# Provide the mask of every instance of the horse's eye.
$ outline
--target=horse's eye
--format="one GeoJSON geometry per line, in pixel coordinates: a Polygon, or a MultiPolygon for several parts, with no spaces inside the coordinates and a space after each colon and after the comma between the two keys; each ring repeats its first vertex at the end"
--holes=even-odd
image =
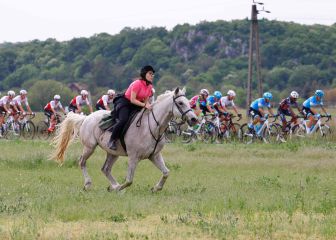
{"type": "Polygon", "coordinates": [[[182,106],[183,104],[183,102],[179,102],[178,104],[182,106]]]}

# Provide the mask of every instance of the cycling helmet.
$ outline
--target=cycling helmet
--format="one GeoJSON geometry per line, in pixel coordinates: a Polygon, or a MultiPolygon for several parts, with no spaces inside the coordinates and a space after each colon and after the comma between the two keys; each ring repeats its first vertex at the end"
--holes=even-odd
{"type": "Polygon", "coordinates": [[[315,96],[317,96],[321,98],[324,96],[324,91],[320,90],[316,90],[315,92],[315,96]]]}
{"type": "Polygon", "coordinates": [[[228,97],[229,96],[235,97],[236,95],[236,94],[233,90],[229,90],[227,93],[228,97]]]}
{"type": "Polygon", "coordinates": [[[19,93],[22,95],[26,95],[27,93],[27,91],[23,89],[22,90],[21,89],[19,93]]]}
{"type": "Polygon", "coordinates": [[[109,89],[107,92],[107,94],[111,96],[114,95],[115,95],[115,91],[113,89],[109,89]]]}
{"type": "Polygon", "coordinates": [[[15,96],[15,92],[13,90],[9,90],[7,94],[9,95],[7,96],[11,96],[14,97],[15,96]]]}
{"type": "Polygon", "coordinates": [[[266,92],[263,94],[263,98],[271,100],[273,96],[272,95],[270,92],[266,92]]]}
{"type": "Polygon", "coordinates": [[[60,100],[61,99],[60,95],[55,95],[54,98],[54,100],[60,100]]]}
{"type": "Polygon", "coordinates": [[[81,95],[83,95],[87,96],[88,95],[88,91],[86,90],[81,90],[81,95]]]}
{"type": "Polygon", "coordinates": [[[220,99],[222,97],[222,93],[219,91],[215,91],[214,93],[214,97],[218,99],[220,99]]]}
{"type": "Polygon", "coordinates": [[[209,95],[209,91],[206,89],[201,89],[200,92],[201,95],[209,95]]]}
{"type": "Polygon", "coordinates": [[[140,75],[142,79],[146,79],[146,76],[147,72],[152,71],[154,74],[155,72],[155,71],[153,67],[149,65],[147,65],[143,67],[140,72],[140,75]]]}
{"type": "Polygon", "coordinates": [[[295,98],[293,99],[298,99],[299,98],[299,94],[295,91],[293,91],[290,93],[290,97],[295,98]]]}

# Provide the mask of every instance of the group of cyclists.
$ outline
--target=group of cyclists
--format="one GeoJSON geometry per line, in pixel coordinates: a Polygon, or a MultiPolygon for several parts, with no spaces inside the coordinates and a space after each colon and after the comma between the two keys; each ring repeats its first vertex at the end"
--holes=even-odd
{"type": "MultiPolygon", "coordinates": [[[[323,104],[324,91],[320,90],[316,90],[313,96],[304,101],[302,106],[300,107],[297,101],[300,95],[296,91],[292,91],[288,97],[281,100],[278,106],[276,115],[280,117],[282,124],[282,129],[284,133],[288,130],[287,128],[288,122],[296,124],[298,120],[298,114],[293,110],[296,108],[298,113],[301,113],[305,118],[309,120],[307,123],[307,132],[309,133],[314,126],[321,115],[313,108],[320,107],[327,116],[331,116],[324,107],[323,104]],[[287,121],[286,117],[292,118],[288,121],[287,121]]],[[[223,119],[229,114],[228,108],[232,108],[239,118],[241,116],[236,107],[233,100],[235,99],[236,95],[235,91],[231,90],[227,92],[226,96],[222,96],[221,91],[215,91],[212,96],[207,89],[201,89],[199,94],[190,99],[190,107],[193,109],[197,116],[216,113],[221,121],[223,119]]],[[[249,110],[250,121],[248,125],[251,132],[255,131],[257,127],[261,125],[269,116],[275,116],[272,109],[271,102],[273,95],[269,92],[265,92],[262,97],[251,102],[249,110]],[[265,112],[265,107],[268,111],[268,113],[265,112]]]]}
{"type": "MultiPolygon", "coordinates": [[[[320,116],[320,114],[313,108],[320,107],[327,116],[331,116],[323,105],[323,98],[325,94],[323,90],[316,90],[314,95],[305,100],[300,108],[298,101],[299,95],[296,91],[292,91],[288,97],[280,101],[277,110],[277,114],[280,118],[282,123],[283,132],[286,132],[286,127],[288,122],[296,124],[298,119],[298,112],[310,121],[307,122],[308,132],[313,128],[320,116]],[[290,117],[289,122],[285,117],[290,117]],[[297,108],[297,113],[293,110],[297,108]]],[[[208,114],[218,114],[219,120],[224,121],[232,109],[239,118],[243,115],[239,113],[234,101],[236,94],[234,90],[229,90],[224,97],[220,91],[215,91],[211,95],[207,89],[201,89],[199,93],[190,99],[190,106],[198,117],[208,114]]],[[[28,102],[26,90],[22,89],[16,97],[15,92],[11,90],[4,96],[0,100],[0,131],[4,122],[4,118],[6,114],[13,115],[15,122],[20,116],[24,116],[28,113],[33,114],[28,102]],[[22,107],[26,105],[26,110],[22,107]]],[[[249,111],[250,120],[249,127],[252,132],[259,123],[259,127],[269,116],[275,116],[272,110],[271,101],[273,97],[272,92],[265,92],[262,97],[252,101],[249,111]],[[268,113],[264,112],[267,108],[268,113]]],[[[60,95],[56,94],[52,100],[45,105],[44,112],[50,119],[50,124],[48,131],[52,132],[55,129],[57,112],[61,111],[66,115],[66,110],[62,107],[60,95]]],[[[80,94],[75,96],[71,101],[67,110],[77,113],[81,113],[83,108],[86,104],[91,114],[93,109],[88,98],[89,94],[87,90],[81,90],[80,94]]],[[[106,94],[101,96],[96,103],[95,110],[111,110],[110,106],[116,94],[113,89],[109,89],[106,94]]],[[[1,130],[0,135],[1,138],[1,130]]]]}
{"type": "MultiPolygon", "coordinates": [[[[13,90],[9,90],[6,95],[0,98],[0,137],[2,137],[2,125],[4,124],[6,115],[13,116],[15,122],[17,123],[20,116],[22,117],[27,114],[34,114],[32,111],[28,102],[27,94],[26,90],[22,89],[17,96],[13,90]],[[25,105],[26,111],[23,106],[23,105],[25,105]]],[[[44,113],[50,120],[50,125],[48,129],[49,132],[53,132],[57,123],[57,112],[61,111],[66,116],[66,111],[61,102],[61,96],[58,94],[56,94],[51,101],[46,104],[44,108],[44,113]]],[[[81,90],[80,94],[74,97],[71,101],[68,107],[68,111],[72,111],[75,113],[81,113],[83,105],[87,105],[91,114],[93,110],[88,98],[89,94],[87,90],[81,90]]],[[[98,100],[96,104],[96,109],[99,110],[103,109],[110,110],[109,104],[111,104],[115,95],[115,91],[111,89],[107,91],[107,94],[101,96],[98,100]]]]}

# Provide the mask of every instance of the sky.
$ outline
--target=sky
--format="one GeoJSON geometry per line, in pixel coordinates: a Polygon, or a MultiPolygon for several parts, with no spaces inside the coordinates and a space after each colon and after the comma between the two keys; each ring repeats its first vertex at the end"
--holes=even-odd
{"type": "MultiPolygon", "coordinates": [[[[125,27],[137,28],[142,27],[149,28],[154,26],[159,27],[166,27],[169,31],[178,24],[188,23],[193,25],[203,21],[230,20],[250,18],[253,0],[168,0],[164,1],[158,0],[0,0],[0,43],[7,42],[24,42],[36,39],[43,40],[54,38],[60,41],[65,41],[80,37],[89,37],[104,32],[112,35],[118,33],[125,27]]],[[[272,13],[260,12],[257,18],[266,18],[272,20],[290,21],[305,24],[316,24],[331,25],[336,22],[336,0],[321,0],[317,1],[307,0],[264,0],[264,9],[272,13]]],[[[262,10],[262,6],[258,5],[258,9],[262,10]]]]}

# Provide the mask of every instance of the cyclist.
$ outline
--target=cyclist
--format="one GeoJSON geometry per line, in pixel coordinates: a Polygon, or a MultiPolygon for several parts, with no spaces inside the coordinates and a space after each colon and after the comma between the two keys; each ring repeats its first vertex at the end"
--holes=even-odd
{"type": "Polygon", "coordinates": [[[309,119],[309,121],[307,123],[307,132],[310,133],[310,132],[314,127],[317,121],[320,117],[320,115],[315,109],[311,109],[313,108],[320,107],[327,116],[330,116],[329,112],[328,114],[327,112],[323,105],[323,103],[324,91],[320,90],[316,90],[313,96],[309,98],[303,102],[303,106],[302,111],[307,119],[309,119]]]}
{"type": "Polygon", "coordinates": [[[107,92],[107,94],[102,96],[97,102],[96,105],[96,110],[111,110],[109,106],[110,103],[112,103],[115,95],[115,91],[113,89],[109,89],[107,92]]]}
{"type": "MultiPolygon", "coordinates": [[[[30,114],[32,114],[32,111],[29,105],[27,97],[27,91],[23,89],[19,92],[20,94],[14,98],[13,99],[11,103],[11,107],[14,112],[15,112],[14,106],[16,106],[16,109],[20,111],[21,112],[21,116],[25,116],[26,114],[25,110],[23,108],[22,104],[23,102],[26,106],[27,110],[29,113],[30,114]]],[[[14,117],[14,121],[17,122],[19,115],[15,114],[14,117]]]]}
{"type": "MultiPolygon", "coordinates": [[[[5,115],[6,113],[11,114],[13,113],[10,107],[10,104],[15,96],[15,92],[11,90],[9,91],[8,91],[7,95],[2,97],[0,100],[0,133],[0,137],[2,137],[2,125],[4,122],[5,115]]],[[[13,108],[17,111],[16,107],[13,108]]]]}
{"type": "Polygon", "coordinates": [[[272,110],[271,107],[270,101],[272,98],[273,97],[271,93],[269,92],[265,92],[262,98],[259,98],[252,102],[250,106],[249,113],[250,117],[251,115],[252,123],[251,121],[248,125],[251,131],[252,130],[253,130],[258,122],[261,124],[259,125],[263,124],[263,123],[268,116],[269,115],[265,113],[263,109],[265,107],[267,107],[269,114],[274,115],[272,110]]]}
{"type": "Polygon", "coordinates": [[[235,105],[233,100],[235,99],[236,95],[236,94],[233,90],[229,90],[227,93],[227,96],[224,96],[220,98],[220,101],[214,104],[215,109],[220,113],[224,113],[224,115],[227,115],[228,111],[228,108],[231,107],[238,116],[239,117],[243,116],[238,112],[238,111],[235,105]]]}
{"type": "Polygon", "coordinates": [[[206,89],[201,89],[199,95],[197,95],[191,98],[189,102],[190,106],[194,111],[197,116],[201,115],[202,112],[205,115],[207,111],[206,102],[207,102],[206,100],[209,94],[209,91],[206,89]]]}
{"type": "Polygon", "coordinates": [[[80,95],[74,97],[71,101],[69,107],[69,111],[73,111],[75,113],[81,113],[82,111],[82,107],[83,105],[87,105],[89,109],[90,113],[92,113],[93,112],[91,104],[89,103],[88,96],[88,91],[86,90],[81,90],[81,91],[80,95]]]}
{"type": "Polygon", "coordinates": [[[222,93],[219,91],[215,91],[213,95],[208,96],[207,101],[207,105],[206,105],[208,112],[212,113],[216,113],[217,112],[214,106],[215,104],[219,103],[222,96],[222,93]]]}
{"type": "Polygon", "coordinates": [[[49,132],[53,132],[57,123],[57,120],[56,115],[58,110],[61,110],[65,116],[66,114],[66,113],[60,101],[61,98],[60,95],[55,95],[52,101],[49,102],[44,108],[44,114],[50,118],[50,125],[48,129],[49,132]]]}
{"type": "Polygon", "coordinates": [[[292,91],[290,94],[290,96],[284,99],[283,98],[279,104],[278,111],[278,113],[282,122],[282,128],[283,132],[289,131],[286,129],[287,123],[286,116],[291,116],[291,118],[290,122],[297,124],[297,116],[294,112],[292,108],[293,107],[298,108],[296,109],[300,112],[302,112],[297,102],[298,97],[299,99],[299,95],[296,91],[292,91]]]}

